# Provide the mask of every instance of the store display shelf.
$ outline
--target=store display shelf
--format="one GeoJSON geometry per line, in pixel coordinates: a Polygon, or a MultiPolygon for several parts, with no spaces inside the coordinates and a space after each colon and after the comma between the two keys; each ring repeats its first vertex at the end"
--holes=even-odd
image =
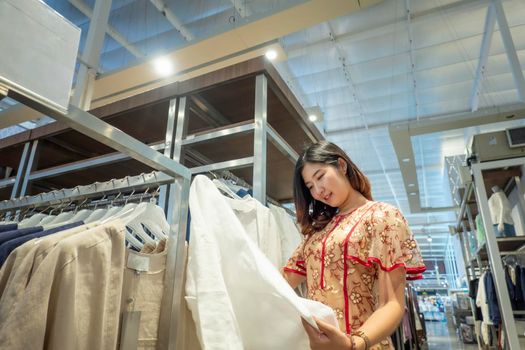
{"type": "MultiPolygon", "coordinates": [[[[501,256],[502,255],[506,255],[515,253],[523,251],[520,249],[525,247],[525,236],[518,236],[514,237],[500,237],[496,239],[497,241],[501,256]]],[[[488,257],[487,253],[486,244],[484,244],[478,249],[477,253],[481,260],[486,260],[488,257]]]]}

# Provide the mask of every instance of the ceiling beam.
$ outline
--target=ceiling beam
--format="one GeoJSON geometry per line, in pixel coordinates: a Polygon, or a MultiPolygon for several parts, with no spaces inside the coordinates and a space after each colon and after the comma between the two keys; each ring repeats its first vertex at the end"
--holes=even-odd
{"type": "MultiPolygon", "coordinates": [[[[117,42],[121,45],[133,55],[138,58],[143,58],[145,55],[135,46],[128,41],[117,29],[112,26],[108,24],[107,29],[107,34],[117,42]]],[[[81,0],[68,0],[71,4],[91,20],[93,14],[93,10],[85,3],[81,0]]]]}
{"type": "Polygon", "coordinates": [[[476,71],[476,75],[475,77],[471,95],[471,111],[474,112],[478,110],[480,90],[481,88],[481,83],[485,77],[486,67],[492,39],[495,26],[495,12],[494,3],[489,4],[485,20],[484,30],[482,40],[480,51],[480,55],[476,71]]]}
{"type": "MultiPolygon", "coordinates": [[[[441,6],[439,6],[419,12],[412,12],[409,19],[413,22],[426,19],[433,16],[443,16],[443,13],[452,10],[459,11],[457,10],[472,11],[480,7],[486,6],[488,0],[460,0],[449,4],[441,6]]],[[[363,29],[356,32],[349,32],[338,36],[339,41],[360,41],[394,32],[398,26],[402,24],[406,21],[406,17],[399,17],[381,25],[363,29]]],[[[322,39],[309,43],[302,43],[285,48],[289,51],[290,58],[292,58],[304,54],[305,50],[314,46],[326,43],[330,39],[322,38],[322,39]]]]}
{"type": "Polygon", "coordinates": [[[211,104],[206,100],[199,94],[195,94],[190,97],[194,104],[217,124],[220,126],[228,125],[232,123],[224,116],[211,104]]]}
{"type": "MultiPolygon", "coordinates": [[[[196,67],[228,57],[254,48],[292,33],[305,29],[333,18],[341,16],[378,3],[383,0],[333,0],[328,3],[324,0],[311,0],[236,28],[174,51],[165,56],[175,62],[177,72],[184,72],[196,67]]],[[[149,62],[145,62],[111,74],[101,76],[95,83],[94,102],[96,107],[161,86],[177,81],[184,80],[184,76],[177,76],[159,80],[158,76],[152,68],[149,62]]],[[[215,69],[225,67],[225,62],[217,67],[211,67],[215,69]]]]}
{"type": "Polygon", "coordinates": [[[231,0],[230,1],[235,9],[239,14],[242,18],[244,18],[249,17],[252,13],[252,12],[248,7],[245,0],[231,0]]]}
{"type": "Polygon", "coordinates": [[[185,27],[183,23],[170,9],[164,2],[163,0],[149,0],[157,9],[168,21],[181,35],[186,41],[192,41],[196,38],[191,31],[185,27]]]}
{"type": "Polygon", "coordinates": [[[409,54],[411,66],[410,71],[411,71],[412,83],[413,94],[415,107],[415,111],[416,119],[419,120],[420,114],[420,108],[418,95],[416,75],[416,64],[414,52],[415,51],[414,44],[414,39],[412,29],[411,16],[412,10],[411,12],[410,0],[405,0],[406,18],[407,28],[409,43],[409,54]]]}
{"type": "Polygon", "coordinates": [[[494,6],[496,14],[496,19],[498,23],[499,32],[500,32],[507,56],[511,69],[516,87],[518,91],[518,96],[521,102],[525,102],[525,80],[517,54],[504,11],[501,0],[491,0],[491,2],[494,6]]]}

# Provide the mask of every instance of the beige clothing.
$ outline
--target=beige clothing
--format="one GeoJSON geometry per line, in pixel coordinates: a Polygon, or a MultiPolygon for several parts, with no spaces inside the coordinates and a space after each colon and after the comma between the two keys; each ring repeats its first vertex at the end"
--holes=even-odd
{"type": "Polygon", "coordinates": [[[152,242],[148,242],[144,244],[140,251],[140,253],[144,253],[146,254],[154,252],[157,247],[157,242],[153,241],[152,242]]]}
{"type": "Polygon", "coordinates": [[[156,254],[164,252],[166,248],[166,244],[167,240],[166,238],[162,238],[158,243],[156,248],[152,253],[156,254]]]}
{"type": "MultiPolygon", "coordinates": [[[[138,345],[137,349],[156,349],[161,304],[164,287],[164,279],[165,273],[167,252],[156,254],[147,254],[135,252],[131,250],[126,250],[126,265],[124,268],[122,293],[121,304],[121,325],[125,312],[140,311],[140,321],[138,334],[132,335],[138,338],[138,345]]],[[[122,328],[121,334],[127,334],[122,328]]],[[[125,341],[119,337],[121,343],[125,341]]]]}
{"type": "Polygon", "coordinates": [[[0,326],[0,343],[3,348],[13,350],[39,349],[112,350],[116,348],[118,333],[118,320],[125,252],[125,226],[117,220],[76,235],[64,239],[56,244],[55,248],[50,251],[34,272],[20,300],[6,317],[2,316],[2,322],[0,326]]]}
{"type": "Polygon", "coordinates": [[[40,238],[31,240],[16,248],[8,257],[0,272],[0,315],[6,315],[14,306],[25,289],[30,280],[33,273],[38,267],[43,260],[56,245],[60,241],[75,234],[83,232],[98,225],[96,224],[89,224],[76,227],[40,238]]]}

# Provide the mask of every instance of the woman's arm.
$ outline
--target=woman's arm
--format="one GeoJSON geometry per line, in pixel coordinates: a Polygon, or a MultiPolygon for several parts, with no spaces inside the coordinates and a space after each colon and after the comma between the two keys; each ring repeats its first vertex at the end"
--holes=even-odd
{"type": "Polygon", "coordinates": [[[297,272],[286,271],[284,267],[281,272],[286,281],[288,282],[290,286],[294,289],[306,280],[306,277],[301,274],[297,272]]]}
{"type": "MultiPolygon", "coordinates": [[[[399,324],[403,316],[405,304],[404,300],[404,290],[406,281],[405,270],[400,267],[390,272],[385,272],[381,270],[379,273],[379,302],[380,306],[367,320],[359,330],[367,336],[370,341],[370,346],[374,345],[393,333],[399,324]]],[[[357,350],[365,349],[365,343],[362,338],[355,336],[352,337],[355,347],[354,348],[352,343],[345,333],[329,324],[316,319],[316,323],[321,331],[321,333],[303,321],[303,324],[309,337],[311,349],[318,350],[350,349],[357,350]]]]}
{"type": "MultiPolygon", "coordinates": [[[[401,321],[404,314],[405,306],[405,299],[404,292],[406,281],[406,273],[404,268],[397,268],[389,272],[379,270],[379,307],[365,322],[359,329],[369,338],[371,346],[379,342],[393,333],[401,321]]],[[[364,349],[364,341],[356,336],[356,341],[357,349],[364,349]]]]}

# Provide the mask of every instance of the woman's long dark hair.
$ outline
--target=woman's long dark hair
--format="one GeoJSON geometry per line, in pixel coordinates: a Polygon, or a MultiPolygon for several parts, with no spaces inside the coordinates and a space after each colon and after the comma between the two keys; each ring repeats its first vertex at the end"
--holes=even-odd
{"type": "Polygon", "coordinates": [[[301,233],[307,236],[319,230],[323,229],[337,212],[338,208],[335,208],[318,201],[314,201],[309,190],[304,182],[302,173],[305,163],[320,163],[338,167],[338,160],[341,159],[346,162],[347,166],[346,176],[347,176],[353,189],[359,192],[368,200],[372,200],[371,187],[368,179],[350,159],[346,153],[341,148],[334,144],[326,141],[320,141],[306,148],[296,163],[294,174],[294,198],[296,210],[297,220],[301,228],[301,233]]]}

